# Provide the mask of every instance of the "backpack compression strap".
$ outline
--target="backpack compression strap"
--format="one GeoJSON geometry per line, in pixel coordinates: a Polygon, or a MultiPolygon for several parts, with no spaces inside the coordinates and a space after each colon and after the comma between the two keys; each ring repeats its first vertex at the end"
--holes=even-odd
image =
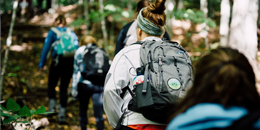
{"type": "Polygon", "coordinates": [[[61,33],[57,28],[53,27],[50,29],[58,36],[56,37],[60,37],[61,33]]]}

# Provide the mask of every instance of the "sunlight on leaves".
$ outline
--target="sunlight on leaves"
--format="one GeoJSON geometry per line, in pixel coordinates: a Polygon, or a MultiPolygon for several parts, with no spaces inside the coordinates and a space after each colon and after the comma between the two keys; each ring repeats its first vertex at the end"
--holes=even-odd
{"type": "Polygon", "coordinates": [[[106,5],[104,9],[107,10],[114,12],[116,11],[116,7],[112,4],[107,4],[109,5],[106,5]]]}
{"type": "Polygon", "coordinates": [[[126,11],[123,11],[122,14],[124,17],[129,18],[130,14],[126,11]]]}

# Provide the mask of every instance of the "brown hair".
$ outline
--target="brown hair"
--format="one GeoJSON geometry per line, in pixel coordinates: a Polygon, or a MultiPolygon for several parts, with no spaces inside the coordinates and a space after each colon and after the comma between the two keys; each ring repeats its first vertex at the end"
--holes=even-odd
{"type": "Polygon", "coordinates": [[[65,27],[67,24],[67,23],[66,19],[64,15],[58,15],[55,19],[54,24],[58,21],[59,21],[58,25],[63,24],[65,27]]]}
{"type": "Polygon", "coordinates": [[[92,43],[98,46],[95,38],[89,35],[85,35],[87,36],[83,36],[80,41],[80,46],[83,45],[85,45],[89,43],[92,43]]]}
{"type": "Polygon", "coordinates": [[[213,50],[208,54],[204,56],[195,64],[194,79],[193,87],[190,89],[184,99],[176,107],[174,112],[171,117],[172,118],[181,113],[185,112],[189,108],[197,104],[202,103],[215,103],[223,105],[224,107],[235,106],[241,106],[246,108],[250,111],[260,109],[260,97],[257,92],[256,86],[255,75],[253,70],[251,66],[245,56],[237,51],[230,48],[219,48],[214,50],[213,50]]]}
{"type": "Polygon", "coordinates": [[[165,3],[166,0],[156,0],[156,2],[151,4],[146,8],[142,11],[142,13],[143,17],[154,23],[156,25],[161,27],[165,25],[166,21],[166,14],[164,12],[165,8],[166,10],[165,3]]]}
{"type": "Polygon", "coordinates": [[[137,12],[139,13],[142,8],[145,7],[149,6],[149,5],[151,1],[149,0],[140,0],[139,2],[138,0],[136,11],[137,12]]]}

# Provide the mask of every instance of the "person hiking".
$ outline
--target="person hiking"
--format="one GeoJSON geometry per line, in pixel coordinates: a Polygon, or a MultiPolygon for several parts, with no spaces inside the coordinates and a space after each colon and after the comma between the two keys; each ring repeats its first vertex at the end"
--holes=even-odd
{"type": "Polygon", "coordinates": [[[188,92],[183,100],[173,109],[170,120],[171,120],[167,127],[167,130],[208,129],[218,129],[239,130],[260,129],[260,98],[256,88],[256,80],[254,72],[250,64],[244,55],[236,50],[229,48],[218,48],[210,52],[197,61],[195,65],[194,81],[193,86],[188,92]],[[236,121],[253,112],[257,112],[252,115],[256,117],[250,117],[233,125],[236,121]],[[246,120],[250,124],[244,124],[246,120]]]}
{"type": "MultiPolygon", "coordinates": [[[[178,43],[173,43],[166,41],[162,40],[165,30],[163,28],[166,22],[166,16],[164,12],[165,8],[165,0],[155,0],[157,1],[140,10],[137,19],[137,26],[136,33],[138,42],[131,45],[122,49],[115,57],[112,63],[109,71],[106,77],[103,99],[104,110],[107,116],[109,122],[111,126],[117,130],[127,130],[138,129],[149,130],[147,129],[161,130],[166,128],[166,124],[162,123],[159,120],[155,121],[151,118],[146,118],[143,112],[138,112],[130,109],[129,105],[135,98],[135,96],[132,96],[134,91],[134,87],[136,83],[140,83],[144,82],[143,85],[148,88],[144,91],[147,94],[150,90],[152,82],[148,83],[147,81],[148,86],[145,86],[145,77],[141,80],[133,81],[138,74],[137,69],[143,66],[142,56],[141,53],[144,47],[145,49],[147,45],[160,43],[159,44],[163,46],[158,46],[160,52],[165,52],[178,53],[170,49],[162,49],[167,46],[162,45],[168,45],[168,48],[180,46],[178,43]]],[[[189,56],[183,48],[183,51],[178,52],[179,56],[189,56]]],[[[185,66],[188,74],[189,68],[186,63],[186,61],[190,61],[188,58],[185,62],[185,66]]],[[[179,85],[177,89],[174,92],[179,94],[181,90],[179,85]]],[[[182,85],[186,83],[189,84],[182,77],[182,85]]],[[[178,73],[173,63],[174,73],[176,70],[176,76],[178,73]]],[[[158,60],[155,66],[157,67],[156,72],[158,69],[158,60]]],[[[165,84],[163,83],[162,89],[165,90],[165,84]]],[[[149,81],[156,81],[149,77],[149,81]]],[[[172,80],[176,81],[178,80],[171,77],[172,80]]],[[[136,89],[144,87],[139,86],[135,88],[136,89]]],[[[169,93],[167,91],[165,96],[167,97],[169,93]]],[[[175,97],[171,97],[169,100],[175,99],[175,97]]],[[[150,115],[157,114],[156,111],[150,115]]],[[[192,74],[190,70],[188,76],[192,74]]],[[[143,111],[151,111],[147,109],[143,111]]],[[[163,70],[166,71],[164,72],[173,70],[163,70]]],[[[164,62],[162,66],[166,65],[164,62]]],[[[151,69],[153,67],[146,67],[151,69]]],[[[164,57],[166,61],[168,60],[164,57]]],[[[145,65],[149,65],[150,63],[145,65]]],[[[161,55],[162,53],[158,54],[161,55]]],[[[157,74],[161,73],[162,71],[157,74]]]]}
{"type": "Polygon", "coordinates": [[[65,115],[67,103],[68,96],[67,93],[67,89],[71,79],[73,71],[73,60],[74,60],[73,56],[74,54],[72,49],[72,56],[68,56],[62,55],[64,51],[60,44],[57,43],[61,42],[58,40],[64,40],[63,46],[66,42],[66,44],[71,44],[68,48],[74,49],[78,48],[78,38],[74,32],[69,30],[69,28],[65,26],[67,25],[66,18],[62,15],[58,15],[54,22],[54,25],[48,33],[47,37],[45,38],[44,45],[41,55],[39,65],[39,70],[43,70],[46,60],[48,53],[51,53],[52,61],[49,69],[48,84],[48,89],[49,107],[48,111],[52,112],[56,112],[56,93],[55,88],[57,85],[60,78],[59,91],[59,110],[58,119],[59,123],[65,123],[65,115]],[[60,38],[61,34],[65,34],[66,36],[65,38],[61,37],[60,38]],[[66,41],[66,38],[70,39],[68,40],[70,41],[66,41]]]}
{"type": "MultiPolygon", "coordinates": [[[[136,42],[137,41],[136,30],[137,26],[137,22],[136,19],[122,27],[117,38],[116,44],[115,55],[122,49],[126,46],[130,46],[129,45],[136,42]]],[[[138,16],[138,14],[143,7],[146,7],[151,3],[150,0],[140,0],[137,4],[136,12],[138,16]]],[[[165,30],[165,34],[163,35],[163,39],[166,40],[171,40],[167,32],[165,30]]]]}
{"type": "MultiPolygon", "coordinates": [[[[97,130],[103,130],[104,128],[103,107],[103,102],[102,98],[103,90],[103,85],[102,80],[98,79],[102,84],[93,84],[91,81],[84,79],[81,73],[81,64],[84,63],[84,53],[88,48],[93,47],[98,47],[97,43],[95,38],[91,36],[83,36],[81,40],[80,41],[80,46],[75,53],[74,60],[74,67],[72,84],[72,88],[71,92],[72,96],[78,99],[79,101],[80,106],[79,111],[79,116],[80,126],[82,130],[86,130],[86,126],[88,122],[87,113],[90,98],[92,97],[93,102],[94,114],[94,115],[96,119],[96,124],[97,130]]],[[[90,59],[89,58],[85,59],[90,61],[90,59]]]]}

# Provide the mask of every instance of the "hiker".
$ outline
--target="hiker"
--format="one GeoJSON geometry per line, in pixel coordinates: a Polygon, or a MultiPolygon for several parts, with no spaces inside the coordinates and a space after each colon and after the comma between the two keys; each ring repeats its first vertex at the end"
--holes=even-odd
{"type": "Polygon", "coordinates": [[[98,45],[95,38],[91,36],[83,36],[81,40],[80,41],[80,46],[75,53],[74,60],[74,68],[73,75],[72,90],[71,92],[73,97],[77,98],[79,101],[80,107],[79,112],[79,116],[80,126],[82,130],[86,130],[86,126],[88,122],[87,113],[90,98],[92,97],[93,102],[94,114],[94,115],[96,119],[96,124],[97,130],[102,130],[104,129],[103,108],[103,102],[102,98],[103,90],[103,85],[102,81],[98,78],[99,82],[101,82],[101,83],[97,85],[92,83],[91,81],[84,79],[81,73],[81,65],[83,61],[84,63],[84,52],[90,47],[98,47],[98,45]]]}
{"type": "Polygon", "coordinates": [[[74,57],[73,57],[75,52],[78,47],[78,39],[76,35],[73,31],[69,30],[71,29],[65,26],[67,25],[66,19],[64,15],[60,15],[55,19],[54,24],[55,27],[52,27],[44,41],[44,46],[42,51],[39,66],[39,70],[43,70],[47,57],[48,53],[50,54],[51,52],[52,61],[51,65],[49,69],[48,84],[49,109],[48,111],[52,112],[56,112],[56,107],[55,109],[56,101],[56,93],[55,88],[57,85],[60,78],[59,89],[59,100],[60,108],[58,116],[58,121],[61,123],[65,123],[65,113],[67,104],[67,100],[68,96],[67,93],[67,89],[71,79],[73,71],[73,63],[74,57]],[[65,46],[66,43],[66,48],[61,48],[63,47],[59,44],[61,39],[62,41],[65,46]],[[66,54],[62,54],[66,52],[69,52],[66,54]],[[60,36],[66,36],[65,38],[60,36]],[[68,38],[70,39],[65,39],[68,38]]]}
{"type": "MultiPolygon", "coordinates": [[[[129,45],[136,42],[137,41],[136,30],[137,26],[137,22],[138,21],[134,20],[133,21],[129,23],[124,26],[123,27],[120,31],[118,36],[116,44],[115,55],[122,49],[126,46],[130,46],[129,45]]],[[[137,15],[135,16],[138,16],[138,14],[143,7],[146,7],[151,3],[150,0],[140,0],[137,4],[136,13],[137,15]]],[[[165,30],[165,34],[163,36],[163,40],[170,40],[170,38],[167,32],[165,30]]]]}
{"type": "MultiPolygon", "coordinates": [[[[136,33],[138,42],[122,49],[115,57],[111,65],[111,67],[107,75],[105,84],[103,100],[104,110],[111,126],[117,130],[145,129],[143,130],[152,129],[158,130],[167,128],[165,120],[168,115],[168,109],[172,109],[172,105],[176,105],[177,96],[181,95],[181,91],[185,92],[185,86],[191,84],[192,67],[186,62],[190,63],[190,59],[187,59],[188,55],[184,48],[181,47],[177,42],[163,41],[162,38],[165,32],[164,27],[166,20],[166,16],[164,12],[165,8],[165,0],[156,0],[156,2],[140,10],[137,19],[137,29],[136,33]],[[161,109],[153,111],[156,105],[157,104],[151,104],[152,109],[148,109],[145,106],[142,110],[138,107],[144,104],[137,102],[136,104],[136,99],[140,99],[138,94],[144,92],[144,102],[151,103],[150,99],[154,99],[155,98],[148,95],[156,94],[151,89],[156,89],[161,87],[162,92],[166,94],[163,97],[168,97],[169,104],[162,102],[161,109]],[[156,56],[162,56],[163,62],[160,67],[164,68],[166,66],[168,70],[158,71],[159,67],[158,62],[152,61],[149,63],[143,63],[145,62],[142,58],[146,59],[149,55],[149,60],[151,55],[155,56],[150,60],[157,59],[155,60],[162,59],[156,56]],[[174,57],[176,55],[184,60],[181,68],[177,68],[180,64],[166,63],[169,59],[174,57]],[[159,45],[157,50],[151,52],[156,52],[150,55],[142,54],[140,53],[145,52],[145,48],[150,49],[149,45],[159,45]],[[174,88],[168,88],[163,80],[169,81],[171,83],[176,83],[176,86],[168,85],[174,88]],[[170,75],[162,72],[166,72],[169,71],[175,72],[174,74],[175,79],[170,75]],[[164,77],[160,76],[159,84],[157,81],[157,74],[162,75],[163,73],[164,77]],[[150,70],[156,68],[156,74],[150,70]],[[139,78],[139,72],[143,73],[145,69],[144,77],[141,73],[139,78]],[[171,95],[169,91],[170,91],[177,95],[171,95]],[[138,91],[136,90],[146,88],[142,91],[138,91]],[[182,78],[181,77],[183,71],[185,71],[182,78]],[[143,86],[134,87],[139,84],[143,86]],[[149,100],[145,100],[147,95],[149,100]],[[146,71],[151,73],[147,75],[146,71]],[[167,55],[169,51],[171,55],[167,55]],[[171,68],[167,66],[170,64],[171,68]],[[179,51],[180,47],[182,51],[179,51]],[[157,55],[152,55],[156,53],[157,55]],[[149,75],[149,78],[146,76],[149,75]]],[[[160,93],[156,98],[160,98],[156,101],[162,101],[160,93]]]]}
{"type": "Polygon", "coordinates": [[[167,127],[167,130],[208,129],[237,129],[246,130],[252,129],[250,125],[246,126],[247,124],[243,121],[232,126],[233,122],[236,122],[237,120],[251,112],[258,111],[258,114],[252,114],[256,117],[249,119],[244,120],[252,124],[256,124],[254,129],[260,129],[260,98],[257,92],[255,76],[254,72],[250,64],[244,55],[233,49],[229,48],[217,48],[204,56],[195,64],[194,82],[193,86],[188,92],[185,98],[173,110],[172,119],[167,127]],[[258,124],[254,122],[258,120],[258,124]],[[246,128],[243,127],[244,124],[246,128]]]}

